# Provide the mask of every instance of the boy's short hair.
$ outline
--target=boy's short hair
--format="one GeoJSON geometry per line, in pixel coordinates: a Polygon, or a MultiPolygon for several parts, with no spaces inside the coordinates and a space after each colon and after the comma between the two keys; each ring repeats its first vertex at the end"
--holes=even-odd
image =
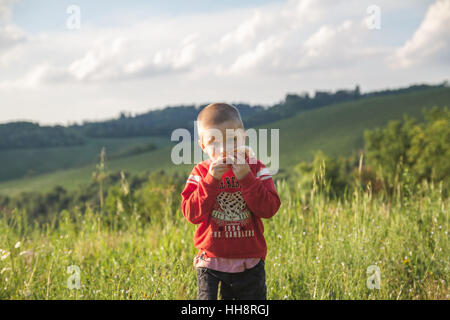
{"type": "Polygon", "coordinates": [[[244,130],[243,123],[239,112],[237,108],[231,105],[224,103],[214,103],[208,105],[199,112],[197,119],[198,124],[203,128],[212,128],[224,122],[229,121],[238,121],[244,130]]]}

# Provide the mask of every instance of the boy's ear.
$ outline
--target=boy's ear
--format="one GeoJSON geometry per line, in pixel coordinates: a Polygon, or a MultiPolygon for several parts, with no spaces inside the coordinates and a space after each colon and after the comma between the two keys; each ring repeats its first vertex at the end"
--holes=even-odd
{"type": "Polygon", "coordinates": [[[198,143],[202,150],[204,150],[204,146],[200,138],[198,141],[198,143]]]}

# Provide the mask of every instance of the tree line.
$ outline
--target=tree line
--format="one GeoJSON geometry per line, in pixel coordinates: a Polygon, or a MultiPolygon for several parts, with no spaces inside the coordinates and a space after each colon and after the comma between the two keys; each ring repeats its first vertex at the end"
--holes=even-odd
{"type": "MultiPolygon", "coordinates": [[[[193,123],[199,112],[208,104],[203,104],[199,106],[191,105],[169,106],[159,110],[154,110],[134,116],[122,112],[118,118],[106,121],[88,122],[66,126],[41,126],[37,123],[25,122],[16,122],[4,124],[0,124],[0,149],[53,147],[82,145],[90,138],[118,138],[142,136],[168,136],[175,128],[185,128],[193,132],[193,123]]],[[[307,93],[299,94],[287,94],[284,100],[269,107],[240,103],[234,104],[240,112],[246,127],[252,127],[290,117],[298,113],[330,105],[362,98],[403,93],[439,87],[445,87],[449,85],[445,82],[437,85],[413,85],[406,88],[373,92],[362,94],[358,85],[352,90],[337,90],[336,92],[318,91],[312,96],[307,93]]]]}

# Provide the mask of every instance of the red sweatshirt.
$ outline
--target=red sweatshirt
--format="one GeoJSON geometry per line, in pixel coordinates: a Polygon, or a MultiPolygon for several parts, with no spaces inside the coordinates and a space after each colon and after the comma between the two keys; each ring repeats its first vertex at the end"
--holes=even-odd
{"type": "Polygon", "coordinates": [[[258,159],[256,164],[249,164],[251,171],[244,178],[239,181],[235,178],[231,168],[223,175],[220,182],[207,172],[212,161],[208,159],[196,165],[190,175],[183,191],[181,209],[185,217],[189,222],[199,225],[194,235],[194,245],[200,251],[204,251],[208,257],[239,258],[260,258],[265,259],[267,252],[266,242],[263,234],[264,228],[261,218],[271,218],[278,210],[281,203],[269,171],[258,159]]]}

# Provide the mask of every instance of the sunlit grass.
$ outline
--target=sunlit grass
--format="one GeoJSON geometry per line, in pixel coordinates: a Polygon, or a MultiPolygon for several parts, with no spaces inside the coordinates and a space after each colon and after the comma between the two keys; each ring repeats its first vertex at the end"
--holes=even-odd
{"type": "MultiPolygon", "coordinates": [[[[268,252],[266,263],[268,299],[448,299],[449,250],[448,243],[448,199],[444,199],[438,187],[424,184],[413,195],[394,197],[389,201],[382,196],[372,197],[369,192],[356,191],[342,200],[331,199],[319,190],[307,191],[291,188],[284,181],[278,183],[277,188],[282,200],[282,207],[273,219],[264,221],[268,252]],[[371,265],[379,266],[381,273],[380,289],[367,289],[367,268],[371,265]]],[[[88,209],[84,214],[76,210],[63,212],[53,221],[41,226],[27,220],[26,215],[18,211],[2,212],[0,225],[0,299],[196,299],[196,275],[191,261],[196,252],[192,239],[195,227],[187,222],[180,211],[156,209],[149,214],[160,218],[151,224],[145,221],[136,213],[105,214],[88,209]],[[72,265],[80,266],[81,289],[69,289],[67,268],[72,265]]],[[[164,199],[169,209],[174,195],[164,199]]]]}

